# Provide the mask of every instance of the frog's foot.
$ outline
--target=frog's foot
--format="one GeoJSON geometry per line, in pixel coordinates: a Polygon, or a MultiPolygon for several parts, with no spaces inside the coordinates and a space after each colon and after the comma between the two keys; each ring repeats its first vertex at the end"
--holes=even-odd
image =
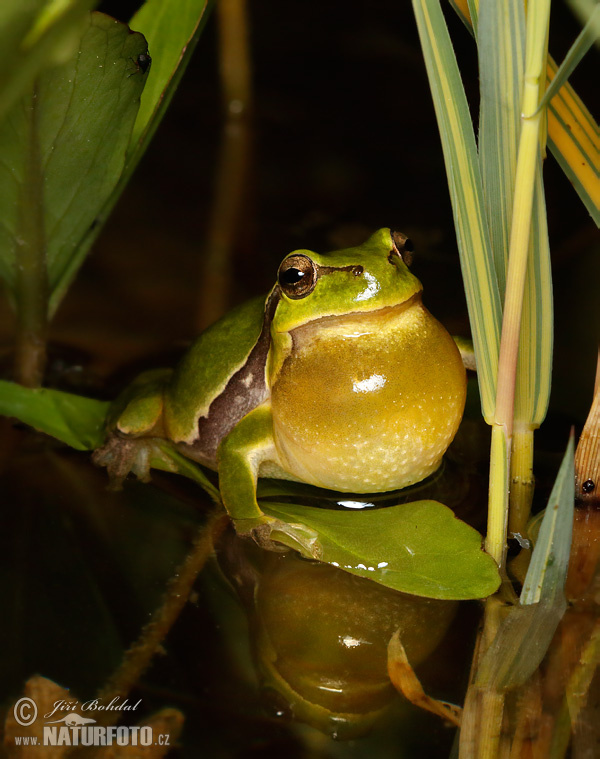
{"type": "Polygon", "coordinates": [[[232,520],[239,536],[252,538],[258,545],[267,550],[279,552],[285,551],[286,547],[296,550],[308,559],[321,559],[322,551],[316,531],[301,523],[287,523],[273,517],[264,515],[258,519],[250,519],[232,520]]]}
{"type": "Polygon", "coordinates": [[[124,437],[113,433],[102,447],[95,450],[92,456],[93,462],[97,465],[106,467],[110,478],[110,490],[120,490],[123,482],[130,472],[143,482],[148,482],[150,478],[150,463],[153,458],[160,457],[161,453],[158,443],[158,439],[124,437]]]}

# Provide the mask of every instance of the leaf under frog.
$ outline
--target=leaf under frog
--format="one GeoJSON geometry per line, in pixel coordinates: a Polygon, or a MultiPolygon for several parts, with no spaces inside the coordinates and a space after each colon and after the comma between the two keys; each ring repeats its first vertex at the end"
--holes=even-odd
{"type": "MultiPolygon", "coordinates": [[[[261,501],[261,507],[266,514],[288,523],[300,522],[318,533],[318,545],[310,558],[315,558],[402,592],[438,599],[472,599],[486,597],[496,591],[501,581],[494,559],[482,550],[482,537],[475,529],[458,519],[450,509],[437,501],[425,500],[395,506],[352,513],[261,501]]],[[[271,537],[278,537],[275,530],[271,537]]]]}

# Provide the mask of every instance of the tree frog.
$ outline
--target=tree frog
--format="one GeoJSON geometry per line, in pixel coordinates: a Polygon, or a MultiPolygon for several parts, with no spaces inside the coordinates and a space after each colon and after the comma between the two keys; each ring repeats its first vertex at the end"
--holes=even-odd
{"type": "Polygon", "coordinates": [[[107,466],[112,476],[121,479],[130,471],[142,476],[148,473],[149,450],[156,438],[170,440],[185,456],[217,471],[222,500],[238,532],[267,540],[273,526],[301,543],[311,540],[310,530],[300,525],[283,525],[262,512],[256,497],[257,477],[290,479],[333,490],[358,493],[383,492],[403,488],[426,478],[437,469],[460,424],[466,396],[466,373],[454,339],[422,304],[422,285],[406,265],[412,245],[405,235],[382,228],[360,246],[323,254],[298,249],[285,257],[279,268],[276,283],[267,296],[248,301],[224,316],[199,336],[174,371],[160,370],[144,374],[118,399],[110,416],[108,442],[94,454],[96,462],[107,466]]]}

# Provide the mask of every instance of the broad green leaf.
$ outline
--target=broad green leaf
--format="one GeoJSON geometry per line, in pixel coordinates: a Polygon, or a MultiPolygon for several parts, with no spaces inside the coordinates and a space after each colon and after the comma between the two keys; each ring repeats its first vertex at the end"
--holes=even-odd
{"type": "MultiPolygon", "coordinates": [[[[267,502],[263,501],[261,507],[265,513],[286,522],[299,522],[318,532],[318,556],[312,557],[405,593],[440,599],[467,599],[487,597],[499,587],[500,579],[496,565],[492,558],[481,549],[482,539],[478,532],[457,518],[449,508],[435,501],[420,501],[384,508],[349,513],[341,511],[267,502]]],[[[275,530],[272,537],[278,538],[275,530]]]]}
{"type": "Polygon", "coordinates": [[[81,39],[77,53],[65,64],[41,74],[32,89],[13,108],[0,126],[0,219],[0,272],[15,302],[19,299],[19,260],[21,248],[34,248],[38,256],[45,258],[52,311],[60,299],[75,268],[80,262],[76,255],[78,243],[95,221],[96,216],[118,181],[121,174],[145,76],[136,63],[137,57],[148,49],[141,34],[132,34],[126,26],[103,14],[94,13],[89,16],[87,30],[81,39]],[[36,226],[28,222],[33,217],[40,220],[36,226]]]}
{"type": "Polygon", "coordinates": [[[501,305],[488,228],[478,157],[470,114],[458,67],[444,18],[438,0],[412,0],[426,65],[440,132],[453,210],[466,296],[475,349],[483,414],[488,422],[493,418],[495,404],[497,367],[500,339],[501,305]]]}
{"type": "Polygon", "coordinates": [[[152,65],[147,85],[145,89],[131,139],[131,150],[136,151],[139,140],[145,142],[154,131],[171,99],[192,54],[208,16],[212,0],[147,0],[130,21],[131,28],[142,33],[147,40],[152,57],[152,65]]]}
{"type": "Polygon", "coordinates": [[[87,12],[96,4],[96,0],[3,0],[0,4],[0,122],[15,102],[31,84],[36,75],[42,70],[66,60],[76,51],[79,39],[85,28],[87,12]]]}
{"type": "Polygon", "coordinates": [[[14,417],[40,431],[52,436],[78,450],[91,450],[101,445],[104,438],[104,425],[109,403],[86,398],[72,394],[45,388],[35,389],[26,388],[18,384],[0,380],[0,415],[14,417]]]}
{"type": "Polygon", "coordinates": [[[141,105],[129,143],[126,163],[119,181],[96,214],[93,225],[79,241],[69,267],[65,270],[51,299],[51,313],[55,310],[67,287],[101,230],[139,162],[163,116],[188,63],[206,21],[213,0],[148,0],[130,21],[131,28],[145,34],[153,62],[147,72],[148,85],[144,88],[141,105]]]}

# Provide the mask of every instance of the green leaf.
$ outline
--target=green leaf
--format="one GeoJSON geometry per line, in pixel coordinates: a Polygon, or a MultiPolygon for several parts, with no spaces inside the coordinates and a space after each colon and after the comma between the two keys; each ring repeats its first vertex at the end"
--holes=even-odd
{"type": "Polygon", "coordinates": [[[412,0],[424,56],[441,138],[452,205],[470,321],[474,341],[483,416],[491,423],[495,407],[497,370],[500,340],[501,304],[484,203],[482,181],[472,122],[458,66],[443,14],[438,0],[412,0]]]}
{"type": "Polygon", "coordinates": [[[550,605],[554,600],[563,596],[569,561],[574,513],[574,438],[571,436],[558,474],[551,493],[525,580],[520,599],[522,606],[542,602],[550,605]]]}
{"type": "Polygon", "coordinates": [[[551,99],[555,97],[559,90],[566,82],[568,78],[593,44],[597,41],[600,36],[600,6],[596,5],[583,29],[569,50],[565,58],[558,68],[555,75],[547,89],[538,107],[540,110],[547,106],[551,99]]]}
{"type": "Polygon", "coordinates": [[[44,388],[38,389],[29,389],[15,383],[0,380],[0,415],[14,417],[38,430],[50,435],[79,450],[92,450],[103,443],[105,424],[109,403],[90,399],[64,392],[44,388]]]}
{"type": "MultiPolygon", "coordinates": [[[[478,532],[457,518],[449,508],[435,501],[421,501],[384,508],[349,513],[341,511],[267,502],[263,501],[260,508],[267,514],[288,523],[301,522],[317,532],[320,549],[316,558],[399,591],[420,596],[442,599],[468,599],[485,597],[495,592],[501,582],[494,560],[481,549],[482,538],[478,532]]],[[[272,537],[278,539],[277,531],[273,530],[272,537]]]]}
{"type": "Polygon", "coordinates": [[[479,154],[487,216],[500,294],[504,296],[516,166],[521,117],[520,109],[525,52],[525,20],[522,0],[511,0],[499,3],[494,0],[480,0],[477,36],[481,96],[480,103],[479,154]]]}
{"type": "Polygon", "coordinates": [[[141,105],[135,124],[131,140],[132,151],[136,151],[139,146],[135,143],[146,142],[154,131],[171,99],[196,45],[209,14],[211,3],[207,0],[147,0],[130,21],[131,28],[141,32],[145,36],[152,54],[152,65],[147,86],[142,97],[141,105]]]}
{"type": "Polygon", "coordinates": [[[147,73],[148,84],[143,91],[141,105],[129,143],[126,163],[119,181],[96,214],[93,225],[79,241],[70,266],[64,273],[63,280],[58,284],[51,302],[51,312],[55,310],[66,288],[96,239],[145,151],[170,101],[183,74],[204,26],[213,0],[148,0],[130,21],[131,28],[143,33],[147,39],[153,63],[147,73]]]}
{"type": "Polygon", "coordinates": [[[81,260],[77,255],[77,246],[118,181],[125,162],[125,156],[145,79],[135,60],[148,49],[142,34],[131,34],[128,27],[103,14],[92,13],[76,54],[65,64],[42,74],[25,97],[14,106],[0,127],[0,268],[14,301],[19,299],[19,261],[21,248],[33,248],[41,257],[45,251],[51,312],[55,308],[81,260]],[[36,228],[25,221],[33,217],[40,218],[36,228]]]}
{"type": "Polygon", "coordinates": [[[11,107],[29,86],[41,70],[65,61],[77,48],[78,42],[85,28],[87,12],[96,4],[95,0],[10,0],[3,0],[0,4],[0,122],[11,107]]]}
{"type": "Polygon", "coordinates": [[[537,668],[546,653],[567,605],[564,590],[569,561],[574,510],[574,440],[571,436],[544,515],[521,595],[519,605],[510,609],[480,665],[476,684],[502,690],[523,685],[537,668]]]}

